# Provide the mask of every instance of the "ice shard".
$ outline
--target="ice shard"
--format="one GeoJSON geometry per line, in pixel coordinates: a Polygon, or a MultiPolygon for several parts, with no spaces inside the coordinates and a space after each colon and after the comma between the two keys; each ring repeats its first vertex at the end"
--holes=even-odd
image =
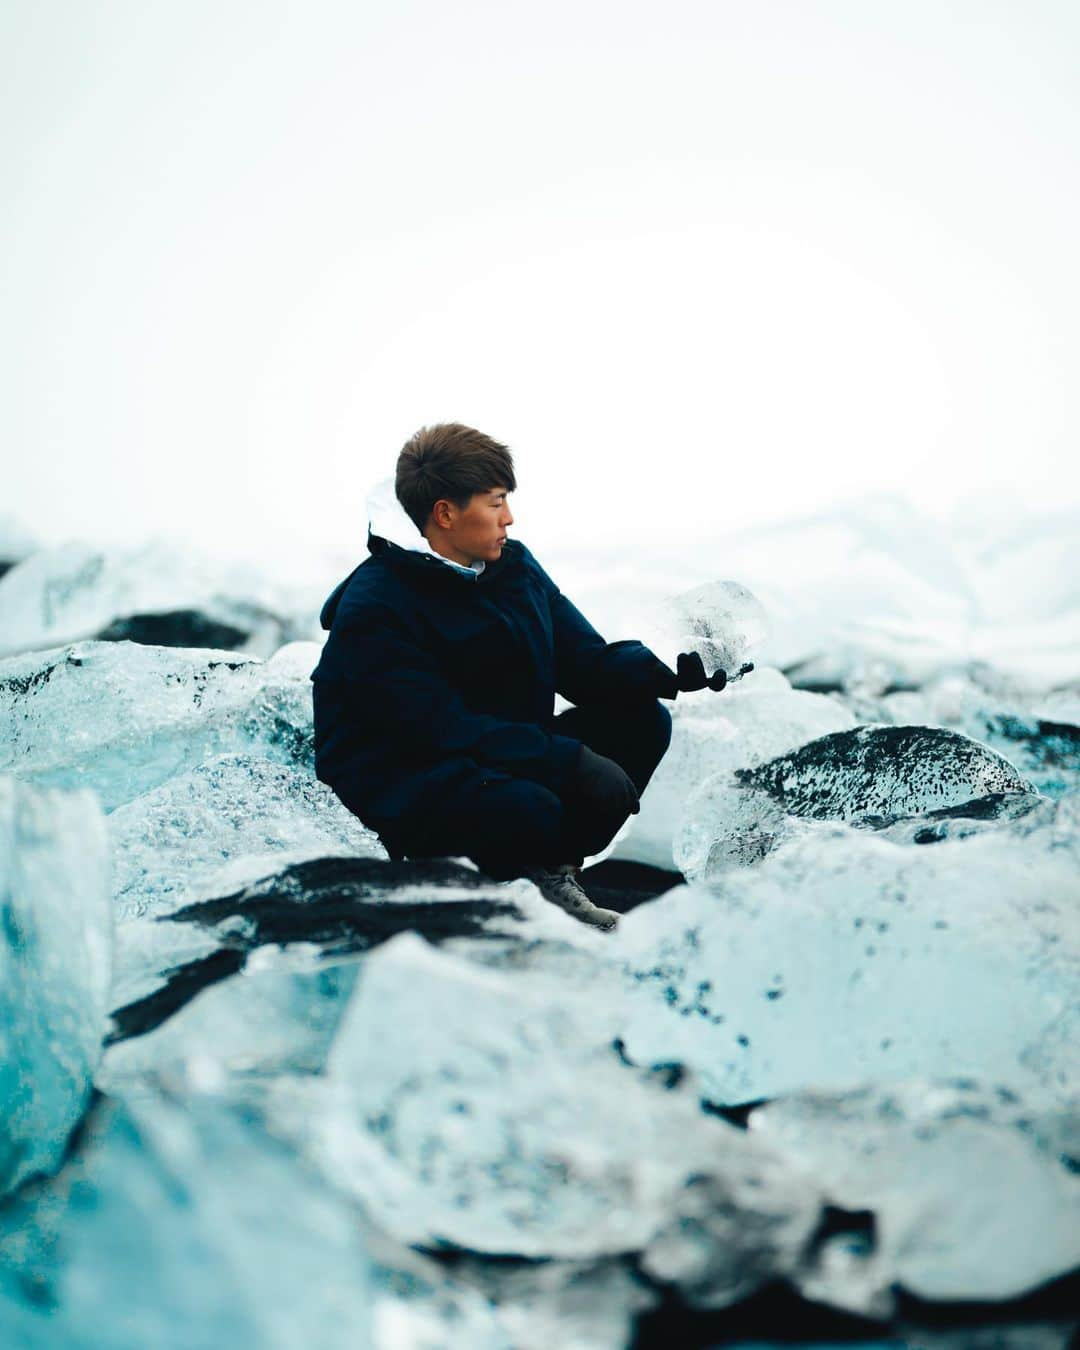
{"type": "Polygon", "coordinates": [[[369,956],[331,1050],[325,1084],[313,1081],[293,1105],[292,1119],[323,1171],[359,1198],[380,1226],[399,1239],[427,1245],[444,1244],[485,1253],[579,1260],[635,1250],[656,1278],[684,1285],[688,1296],[709,1305],[728,1303],[795,1264],[819,1213],[818,1191],[806,1176],[726,1122],[702,1112],[693,1083],[657,1080],[628,1066],[613,1047],[612,1033],[620,1020],[618,1003],[552,978],[521,978],[474,964],[405,933],[369,956]]]}
{"type": "Polygon", "coordinates": [[[36,652],[0,661],[0,726],[7,731],[0,743],[0,769],[44,786],[92,787],[108,811],[207,759],[228,752],[252,752],[285,763],[310,767],[313,755],[310,684],[298,667],[293,644],[267,662],[233,653],[153,647],[129,643],[85,642],[50,651],[36,652]]]}
{"type": "Polygon", "coordinates": [[[746,865],[766,855],[777,843],[795,833],[789,818],[848,821],[881,827],[906,818],[953,814],[1009,815],[1036,805],[1040,796],[1006,759],[972,739],[947,729],[916,726],[861,726],[820,737],[774,759],[705,780],[689,798],[672,848],[676,863],[689,880],[706,880],[728,865],[746,865]]]}
{"type": "Polygon", "coordinates": [[[627,1046],[635,1061],[682,1060],[700,1073],[710,1095],[723,1104],[744,1102],[812,1086],[841,1086],[913,1076],[973,1075],[1015,1087],[1037,1099],[1064,1100],[1080,1086],[1079,1064],[1068,1043],[1077,1030],[1076,990],[1080,968],[1080,834],[1056,816],[1017,838],[1023,820],[1006,829],[920,848],[890,841],[846,825],[810,822],[807,836],[786,841],[754,869],[726,869],[705,885],[682,886],[632,911],[620,923],[619,944],[636,987],[651,992],[651,1002],[628,1004],[627,1046]]]}
{"type": "Polygon", "coordinates": [[[699,653],[708,676],[720,668],[733,676],[745,662],[753,660],[769,630],[768,618],[761,603],[746,586],[734,580],[715,580],[689,589],[668,597],[656,607],[651,621],[656,634],[650,634],[661,656],[675,669],[675,656],[682,650],[699,653]]]}
{"type": "Polygon", "coordinates": [[[805,1093],[771,1102],[750,1113],[750,1132],[772,1141],[814,1173],[837,1207],[873,1213],[873,1242],[862,1272],[845,1271],[841,1280],[803,1280],[802,1287],[809,1296],[843,1301],[845,1289],[868,1281],[881,1296],[896,1283],[924,1298],[948,1302],[1013,1299],[1080,1265],[1080,1179],[1075,1172],[1080,1146],[1080,1119],[1075,1108],[1039,1112],[1012,1091],[969,1081],[911,1081],[839,1094],[805,1093]]]}
{"type": "Polygon", "coordinates": [[[782,674],[769,668],[755,669],[745,680],[718,693],[708,690],[681,696],[672,706],[672,743],[641,798],[641,811],[632,817],[610,854],[671,869],[681,867],[673,851],[690,799],[701,784],[784,753],[825,734],[853,727],[853,714],[829,697],[793,689],[782,674]]]}
{"type": "Polygon", "coordinates": [[[249,1114],[200,1093],[179,1100],[152,1089],[127,1102],[104,1097],[94,1108],[77,1152],[57,1178],[26,1188],[0,1216],[0,1334],[5,1345],[59,1346],[77,1350],[208,1350],[225,1345],[294,1350],[313,1345],[333,1350],[364,1350],[373,1344],[374,1284],[359,1214],[255,1124],[249,1114]]]}
{"type": "Polygon", "coordinates": [[[3,1002],[0,1039],[0,1193],[9,1191],[29,1176],[55,1169],[88,1100],[105,1030],[112,961],[112,920],[109,903],[106,835],[101,811],[90,792],[38,791],[7,776],[0,776],[0,988],[3,1002]]]}

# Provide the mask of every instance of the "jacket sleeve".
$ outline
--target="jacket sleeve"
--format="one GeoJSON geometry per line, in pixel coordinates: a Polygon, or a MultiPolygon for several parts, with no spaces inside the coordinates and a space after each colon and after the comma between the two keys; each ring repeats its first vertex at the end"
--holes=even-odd
{"type": "Polygon", "coordinates": [[[469,709],[460,694],[445,680],[434,658],[409,630],[408,625],[390,611],[368,609],[347,617],[328,637],[318,673],[320,678],[335,679],[345,686],[350,714],[348,736],[357,744],[392,744],[396,754],[416,764],[428,764],[456,754],[466,754],[477,762],[542,784],[559,793],[575,775],[582,743],[574,738],[545,732],[535,724],[504,719],[469,709]]]}
{"type": "Polygon", "coordinates": [[[677,678],[674,672],[638,639],[629,639],[608,643],[579,610],[561,591],[540,565],[532,558],[549,597],[554,636],[555,690],[575,705],[605,700],[643,697],[675,699],[678,692],[677,678]]]}

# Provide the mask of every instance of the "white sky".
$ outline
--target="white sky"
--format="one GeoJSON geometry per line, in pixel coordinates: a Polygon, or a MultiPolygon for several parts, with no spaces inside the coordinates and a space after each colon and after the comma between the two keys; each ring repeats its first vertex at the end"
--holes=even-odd
{"type": "Polygon", "coordinates": [[[49,543],[69,536],[131,542],[157,533],[254,555],[301,549],[364,552],[364,496],[417,426],[442,419],[469,422],[514,447],[519,477],[513,533],[529,542],[602,540],[634,548],[646,532],[701,534],[897,491],[941,517],[971,494],[1033,509],[1080,504],[1080,185],[1080,8],[1070,1],[778,0],[344,3],[7,1],[0,12],[2,511],[14,514],[49,543]]]}

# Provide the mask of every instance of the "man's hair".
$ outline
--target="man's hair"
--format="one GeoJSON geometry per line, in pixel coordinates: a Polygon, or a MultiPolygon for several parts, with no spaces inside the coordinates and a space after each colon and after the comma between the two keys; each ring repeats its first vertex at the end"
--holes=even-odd
{"type": "Polygon", "coordinates": [[[507,447],[478,431],[459,423],[444,423],[422,428],[409,438],[399,453],[396,469],[395,490],[398,501],[422,534],[437,500],[446,498],[464,510],[473,495],[495,489],[516,490],[512,453],[507,447]]]}

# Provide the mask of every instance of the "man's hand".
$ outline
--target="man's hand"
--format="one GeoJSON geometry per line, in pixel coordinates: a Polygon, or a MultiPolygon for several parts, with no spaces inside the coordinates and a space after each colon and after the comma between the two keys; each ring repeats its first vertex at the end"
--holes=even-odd
{"type": "Polygon", "coordinates": [[[569,795],[605,820],[614,822],[612,833],[631,814],[638,813],[640,809],[638,794],[633,782],[618,763],[593,751],[583,743],[575,777],[569,787],[569,795]]]}
{"type": "Polygon", "coordinates": [[[711,677],[706,675],[702,659],[698,652],[682,652],[677,656],[677,684],[680,691],[690,692],[700,690],[707,687],[715,691],[720,691],[727,685],[727,673],[722,669],[716,670],[711,677]]]}

